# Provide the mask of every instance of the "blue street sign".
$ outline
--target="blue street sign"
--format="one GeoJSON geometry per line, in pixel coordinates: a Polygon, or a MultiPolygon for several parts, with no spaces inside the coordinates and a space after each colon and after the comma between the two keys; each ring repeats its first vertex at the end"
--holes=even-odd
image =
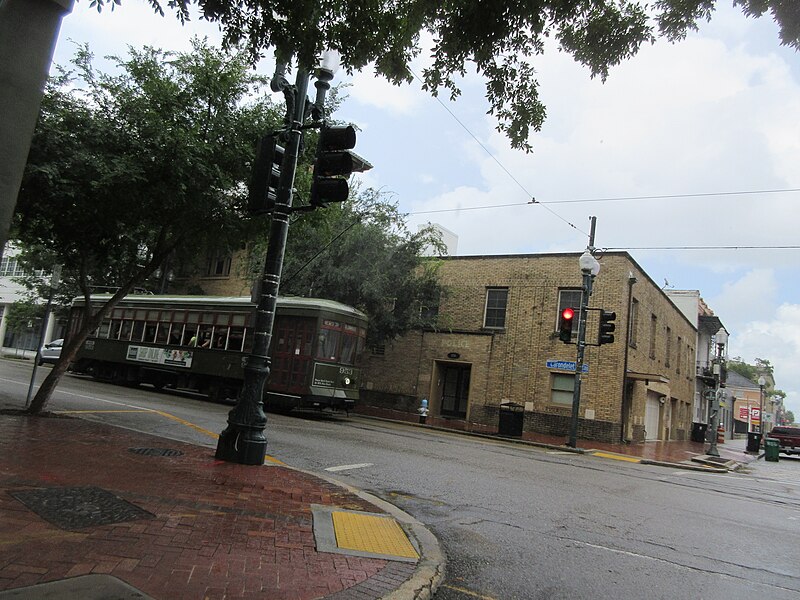
{"type": "MultiPolygon", "coordinates": [[[[545,362],[548,369],[554,369],[575,372],[576,368],[576,361],[549,360],[545,362]]],[[[589,370],[589,365],[584,362],[582,369],[582,373],[587,373],[589,370]]]]}

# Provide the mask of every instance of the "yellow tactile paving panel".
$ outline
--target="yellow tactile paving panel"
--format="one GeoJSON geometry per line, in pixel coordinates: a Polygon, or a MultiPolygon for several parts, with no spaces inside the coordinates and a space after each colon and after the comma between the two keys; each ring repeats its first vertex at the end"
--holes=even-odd
{"type": "Polygon", "coordinates": [[[593,452],[592,455],[598,457],[630,462],[637,463],[641,462],[641,459],[639,458],[616,454],[603,452],[593,452]]]}
{"type": "Polygon", "coordinates": [[[337,544],[339,548],[371,553],[397,556],[416,559],[420,557],[404,532],[394,519],[385,517],[345,512],[335,511],[331,513],[337,544]]]}

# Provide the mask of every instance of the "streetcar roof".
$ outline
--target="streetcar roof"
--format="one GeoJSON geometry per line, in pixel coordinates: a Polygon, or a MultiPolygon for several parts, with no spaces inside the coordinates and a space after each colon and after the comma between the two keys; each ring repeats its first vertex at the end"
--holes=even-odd
{"type": "MultiPolygon", "coordinates": [[[[136,305],[140,306],[174,304],[200,307],[204,306],[225,307],[247,309],[256,308],[249,296],[209,296],[134,294],[124,297],[116,306],[125,306],[136,305]]],[[[288,296],[278,298],[277,305],[282,308],[311,309],[320,310],[342,314],[368,320],[367,315],[361,311],[343,303],[328,299],[288,296]]],[[[93,294],[90,298],[91,302],[101,303],[110,300],[112,294],[93,294]]],[[[83,306],[86,300],[82,295],[72,300],[72,306],[83,306]]]]}

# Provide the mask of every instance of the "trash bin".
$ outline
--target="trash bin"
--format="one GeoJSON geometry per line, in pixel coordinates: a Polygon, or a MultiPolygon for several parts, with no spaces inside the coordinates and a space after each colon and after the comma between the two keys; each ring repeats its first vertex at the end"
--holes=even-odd
{"type": "Polygon", "coordinates": [[[700,442],[702,443],[706,441],[706,434],[708,425],[704,423],[693,423],[693,427],[691,436],[691,440],[695,442],[700,442]]]}
{"type": "Polygon", "coordinates": [[[765,461],[778,462],[779,460],[780,444],[778,439],[766,437],[765,440],[765,461]]]}
{"type": "Polygon", "coordinates": [[[747,452],[756,452],[756,453],[760,451],[762,433],[750,432],[748,434],[748,439],[746,449],[747,452]]]}
{"type": "Polygon", "coordinates": [[[524,415],[524,405],[515,403],[500,404],[499,414],[498,435],[513,437],[521,437],[523,431],[524,415]]]}

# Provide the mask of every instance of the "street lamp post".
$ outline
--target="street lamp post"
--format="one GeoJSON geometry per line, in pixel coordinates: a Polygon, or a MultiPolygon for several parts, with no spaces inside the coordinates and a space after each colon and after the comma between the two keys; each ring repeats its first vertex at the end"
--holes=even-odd
{"type": "Polygon", "coordinates": [[[759,429],[758,431],[760,435],[759,442],[759,447],[763,443],[764,433],[764,389],[766,384],[766,380],[764,376],[760,376],[757,382],[759,386],[760,390],[759,405],[760,410],[759,423],[759,429]]]}
{"type": "MultiPolygon", "coordinates": [[[[220,435],[215,455],[217,459],[248,465],[262,465],[266,454],[267,440],[264,432],[267,420],[263,407],[263,391],[270,372],[270,359],[268,355],[275,315],[292,205],[294,180],[308,103],[307,94],[310,76],[308,71],[298,67],[294,87],[284,78],[285,64],[279,63],[272,84],[273,91],[283,91],[287,105],[287,123],[288,135],[270,227],[268,246],[258,292],[258,301],[255,315],[253,348],[244,365],[244,381],[236,406],[229,412],[227,427],[220,435]]],[[[337,67],[330,63],[331,55],[326,52],[317,74],[323,85],[317,85],[316,102],[312,105],[315,116],[324,116],[324,98],[337,67]]]]}
{"type": "Polygon", "coordinates": [[[585,347],[586,324],[589,300],[592,292],[593,281],[599,272],[600,268],[599,262],[595,259],[592,253],[594,248],[590,246],[584,252],[579,259],[579,265],[582,276],[582,289],[578,328],[577,351],[572,408],[570,426],[569,439],[566,445],[573,448],[577,448],[577,436],[582,376],[585,347]]]}
{"type": "Polygon", "coordinates": [[[709,456],[720,457],[717,446],[720,406],[720,402],[723,391],[721,387],[722,369],[722,364],[724,357],[724,348],[728,341],[728,334],[724,328],[720,328],[715,336],[716,352],[714,368],[715,384],[711,415],[711,428],[710,447],[706,454],[709,456]]]}

